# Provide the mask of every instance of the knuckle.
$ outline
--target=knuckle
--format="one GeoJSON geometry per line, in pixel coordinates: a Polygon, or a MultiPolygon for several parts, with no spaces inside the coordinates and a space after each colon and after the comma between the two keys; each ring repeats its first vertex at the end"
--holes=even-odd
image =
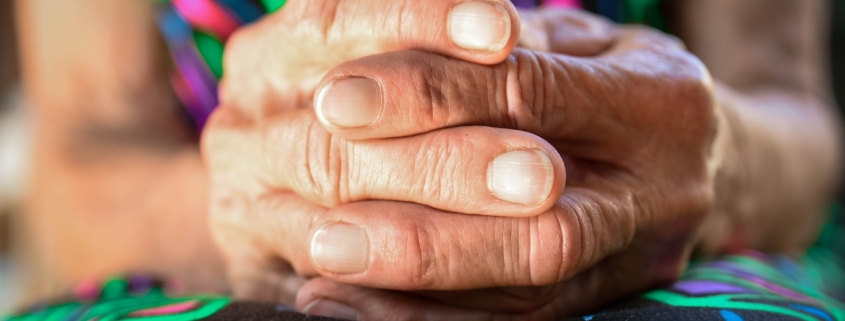
{"type": "MultiPolygon", "coordinates": [[[[409,77],[399,78],[395,81],[408,81],[407,86],[414,94],[412,105],[419,109],[413,111],[418,121],[424,128],[433,129],[467,124],[468,120],[480,118],[484,115],[478,110],[467,109],[467,105],[475,101],[480,101],[491,106],[504,106],[506,102],[504,69],[499,67],[485,68],[479,68],[475,65],[456,63],[451,59],[443,56],[427,54],[419,51],[407,51],[394,54],[400,56],[399,63],[396,69],[401,71],[391,75],[410,75],[409,77]],[[467,92],[472,92],[473,96],[467,96],[467,92]]],[[[492,117],[483,117],[489,119],[496,119],[492,117]]],[[[489,107],[489,111],[496,110],[489,107]]]]}
{"type": "Polygon", "coordinates": [[[252,209],[251,203],[247,197],[243,194],[231,191],[226,191],[220,188],[215,188],[211,195],[211,200],[209,206],[209,214],[211,226],[213,230],[226,231],[240,231],[241,234],[248,234],[246,228],[249,224],[248,214],[252,209]]]}
{"type": "Polygon", "coordinates": [[[493,111],[504,116],[505,123],[500,125],[510,128],[516,128],[530,132],[538,129],[545,128],[552,122],[556,122],[560,116],[558,109],[564,105],[563,97],[560,93],[562,88],[571,84],[560,84],[559,80],[568,78],[566,69],[549,57],[540,55],[530,51],[517,49],[496,73],[507,73],[503,76],[494,75],[492,88],[499,88],[494,92],[505,93],[504,97],[497,97],[499,103],[495,105],[505,109],[493,111]]]}
{"type": "Polygon", "coordinates": [[[684,52],[681,58],[680,75],[674,79],[674,94],[672,98],[673,103],[680,109],[677,113],[675,126],[682,126],[685,132],[690,134],[692,138],[701,143],[710,138],[714,130],[716,118],[715,111],[715,99],[712,79],[704,64],[690,53],[684,52]]]}
{"type": "Polygon", "coordinates": [[[641,82],[650,89],[637,96],[639,102],[652,105],[655,94],[659,93],[663,99],[662,103],[655,106],[662,117],[653,117],[659,123],[648,123],[649,126],[658,126],[668,128],[681,128],[678,132],[685,133],[697,138],[711,135],[715,118],[715,107],[714,86],[712,78],[708,70],[700,60],[692,54],[681,48],[669,49],[659,46],[653,46],[642,52],[646,55],[634,59],[648,63],[652,66],[646,71],[635,71],[634,73],[641,82]]]}
{"type": "Polygon", "coordinates": [[[330,134],[322,128],[315,119],[305,124],[296,124],[297,128],[272,128],[266,135],[264,146],[264,150],[273,150],[278,148],[274,142],[285,140],[294,141],[300,141],[292,151],[282,151],[293,153],[289,158],[293,164],[282,164],[273,156],[277,153],[264,152],[264,162],[270,170],[268,175],[291,175],[292,188],[301,196],[311,201],[325,206],[332,207],[339,205],[346,196],[344,192],[348,183],[346,177],[346,165],[344,161],[344,156],[346,152],[346,141],[330,134]],[[290,137],[292,133],[301,133],[302,137],[290,137]]]}
{"type": "Polygon", "coordinates": [[[689,52],[683,51],[680,55],[679,62],[681,74],[677,81],[678,95],[684,98],[691,103],[692,107],[700,109],[711,109],[714,101],[713,94],[713,80],[708,70],[701,61],[689,52]]]}
{"type": "Polygon", "coordinates": [[[466,98],[466,91],[481,92],[488,90],[485,86],[472,77],[468,77],[463,65],[451,63],[450,59],[439,55],[433,55],[419,51],[402,51],[366,58],[362,58],[371,65],[379,65],[392,72],[383,74],[383,79],[390,86],[396,86],[403,94],[395,97],[399,106],[406,105],[414,107],[413,111],[397,110],[397,112],[411,114],[416,124],[426,130],[452,126],[464,121],[462,117],[465,107],[458,103],[466,98]]]}
{"type": "Polygon", "coordinates": [[[406,231],[404,245],[407,255],[402,258],[407,261],[408,273],[404,273],[404,277],[400,280],[401,286],[406,290],[416,290],[431,289],[434,284],[438,274],[437,259],[436,250],[433,241],[432,234],[430,230],[433,226],[420,221],[415,222],[410,222],[402,229],[406,231]]]}
{"type": "Polygon", "coordinates": [[[610,255],[625,248],[633,242],[636,226],[632,216],[634,205],[632,199],[628,202],[616,202],[584,196],[563,195],[562,206],[556,208],[539,222],[536,229],[540,232],[537,238],[542,246],[536,246],[538,255],[532,257],[532,281],[537,285],[544,285],[569,279],[578,273],[594,265],[610,255]]]}
{"type": "Polygon", "coordinates": [[[223,106],[222,106],[212,113],[206,124],[206,128],[202,133],[200,140],[200,151],[207,165],[212,171],[220,167],[225,167],[225,162],[221,164],[225,159],[226,153],[231,153],[233,149],[240,145],[240,141],[242,140],[234,129],[232,125],[235,120],[231,109],[223,106]]]}
{"type": "Polygon", "coordinates": [[[224,58],[224,62],[227,66],[236,66],[236,63],[242,60],[242,56],[249,53],[250,49],[254,49],[253,44],[257,31],[256,27],[246,27],[237,29],[226,39],[225,48],[227,54],[224,58]]]}
{"type": "Polygon", "coordinates": [[[340,24],[340,18],[343,18],[339,14],[342,9],[342,0],[301,0],[299,1],[290,1],[280,13],[274,22],[279,25],[284,27],[289,30],[309,36],[311,41],[316,41],[325,42],[330,35],[337,29],[336,26],[340,24]]]}
{"type": "MultiPolygon", "coordinates": [[[[419,109],[413,111],[426,128],[436,128],[440,120],[448,119],[448,114],[441,114],[447,110],[443,107],[450,101],[444,89],[450,89],[447,85],[450,80],[448,76],[450,72],[445,62],[446,58],[438,56],[433,56],[417,51],[402,51],[369,58],[374,62],[378,64],[388,63],[390,69],[398,71],[387,75],[386,79],[397,84],[402,88],[406,88],[413,93],[413,106],[419,109]],[[397,77],[400,75],[407,75],[407,77],[397,77]]],[[[399,96],[405,101],[404,96],[399,96]]]]}
{"type": "Polygon", "coordinates": [[[211,114],[207,121],[205,130],[203,130],[200,139],[200,150],[203,157],[207,159],[214,157],[222,151],[226,149],[226,135],[222,130],[224,126],[227,109],[221,106],[211,114]]]}
{"type": "Polygon", "coordinates": [[[227,54],[224,57],[224,66],[226,67],[227,71],[236,67],[242,62],[244,61],[244,56],[250,52],[250,49],[255,49],[252,45],[254,41],[251,39],[254,37],[255,31],[254,27],[237,28],[227,39],[225,45],[225,50],[227,54]]]}
{"type": "Polygon", "coordinates": [[[255,69],[261,71],[259,61],[265,61],[256,57],[263,52],[262,48],[266,45],[266,41],[262,41],[260,30],[256,25],[239,28],[226,40],[225,47],[226,54],[223,57],[223,64],[225,73],[219,84],[219,96],[221,104],[228,105],[234,105],[241,97],[237,94],[243,91],[244,81],[248,77],[253,77],[255,69]]]}
{"type": "Polygon", "coordinates": [[[530,273],[532,285],[541,286],[555,283],[568,279],[578,271],[579,264],[590,250],[588,247],[591,243],[585,241],[582,236],[584,227],[576,217],[560,209],[555,209],[550,213],[536,218],[536,236],[532,237],[532,249],[530,259],[530,273]]]}
{"type": "Polygon", "coordinates": [[[256,142],[253,138],[255,133],[251,122],[242,117],[236,109],[222,106],[214,112],[209,120],[200,140],[200,147],[204,165],[208,170],[210,182],[213,189],[227,189],[236,190],[246,193],[257,192],[254,188],[253,179],[258,162],[248,156],[256,153],[256,142]]]}
{"type": "Polygon", "coordinates": [[[624,33],[633,36],[635,43],[639,44],[647,48],[658,48],[661,50],[685,50],[685,45],[681,39],[677,37],[660,31],[651,27],[640,25],[627,25],[620,30],[624,33]]]}

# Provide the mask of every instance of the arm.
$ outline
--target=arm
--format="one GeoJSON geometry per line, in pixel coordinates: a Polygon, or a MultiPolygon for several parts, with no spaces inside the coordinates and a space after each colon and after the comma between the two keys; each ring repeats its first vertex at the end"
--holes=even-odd
{"type": "Polygon", "coordinates": [[[715,1],[682,1],[677,3],[674,28],[690,49],[706,64],[717,83],[715,92],[719,107],[717,111],[724,119],[720,123],[715,148],[723,150],[716,178],[716,212],[705,231],[702,247],[705,253],[717,251],[727,246],[747,246],[755,249],[800,253],[815,240],[838,182],[840,165],[839,117],[831,97],[824,67],[827,60],[825,43],[827,32],[826,1],[771,1],[763,0],[741,1],[719,0],[715,1]]]}
{"type": "Polygon", "coordinates": [[[76,1],[26,1],[17,1],[25,83],[29,99],[36,108],[37,136],[31,189],[26,219],[33,245],[34,280],[48,280],[38,287],[62,287],[86,277],[98,277],[126,271],[141,271],[186,279],[190,283],[221,280],[222,268],[205,223],[206,179],[194,137],[180,119],[178,105],[169,89],[164,62],[165,53],[155,31],[153,1],[80,0],[76,1]]]}

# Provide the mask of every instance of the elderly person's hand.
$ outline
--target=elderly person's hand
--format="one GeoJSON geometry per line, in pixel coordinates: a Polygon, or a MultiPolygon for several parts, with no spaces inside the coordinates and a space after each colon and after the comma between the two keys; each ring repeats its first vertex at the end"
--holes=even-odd
{"type": "Polygon", "coordinates": [[[206,224],[209,206],[213,232],[226,258],[236,295],[291,304],[297,290],[299,307],[309,313],[381,319],[546,318],[577,313],[674,278],[693,248],[706,254],[735,246],[799,254],[814,241],[837,180],[840,123],[825,95],[822,48],[825,7],[823,1],[671,1],[670,26],[706,64],[718,82],[712,86],[702,65],[668,36],[644,29],[619,29],[602,20],[578,13],[525,13],[520,20],[508,0],[290,0],[285,8],[242,30],[228,44],[221,107],[204,131],[204,163],[168,83],[162,44],[152,25],[156,11],[153,1],[18,0],[27,96],[38,110],[32,186],[24,224],[33,241],[34,277],[55,289],[74,280],[132,270],[177,277],[195,285],[221,284],[223,263],[206,224]],[[305,277],[320,276],[303,287],[305,277]],[[514,49],[516,42],[533,51],[514,49]]]}
{"type": "MultiPolygon", "coordinates": [[[[286,260],[301,275],[320,275],[344,283],[401,290],[454,290],[486,287],[553,286],[546,291],[520,288],[529,298],[478,292],[485,300],[460,300],[470,308],[521,310],[553,306],[542,313],[565,314],[595,307],[614,299],[674,279],[682,269],[696,240],[696,231],[712,201],[712,144],[716,127],[710,79],[702,64],[673,39],[646,29],[617,29],[604,21],[585,14],[560,12],[538,14],[534,37],[522,37],[526,44],[557,53],[517,50],[506,62],[490,67],[414,50],[368,57],[333,68],[319,85],[314,112],[307,109],[254,118],[250,103],[226,101],[239,93],[224,87],[224,105],[211,122],[204,144],[214,181],[212,213],[219,240],[229,256],[232,279],[239,294],[254,297],[283,287],[272,279],[285,279],[286,260]],[[564,176],[559,154],[566,159],[569,176],[566,192],[560,197],[564,176]],[[408,202],[357,202],[372,199],[408,202]],[[495,215],[501,217],[460,215],[454,213],[495,215]]],[[[301,308],[320,297],[341,300],[317,289],[301,296],[301,308]]],[[[231,71],[225,85],[233,84],[239,72],[231,71]]],[[[289,84],[274,89],[283,93],[289,84]]],[[[232,52],[239,53],[237,40],[232,52]]]]}
{"type": "MultiPolygon", "coordinates": [[[[430,137],[435,134],[489,163],[489,154],[476,148],[488,146],[487,132],[466,132],[488,127],[515,129],[536,134],[550,143],[565,161],[567,174],[566,190],[553,208],[535,217],[523,217],[522,212],[503,217],[460,215],[445,210],[407,203],[361,202],[337,207],[313,222],[312,249],[363,261],[357,270],[339,270],[316,265],[323,277],[346,284],[407,290],[468,290],[461,292],[422,292],[436,302],[398,293],[358,288],[318,279],[305,286],[298,299],[298,307],[309,313],[350,317],[356,309],[365,319],[495,319],[496,313],[475,311],[521,312],[523,318],[548,319],[587,312],[620,298],[674,280],[684,268],[713,202],[714,177],[722,153],[714,142],[726,134],[720,128],[709,75],[704,66],[675,39],[651,30],[633,27],[618,28],[598,18],[577,12],[545,11],[529,17],[537,27],[531,44],[554,52],[517,49],[508,60],[496,66],[483,66],[416,51],[383,54],[346,63],[330,71],[322,82],[315,107],[319,116],[339,110],[379,108],[378,118],[361,126],[348,126],[329,117],[320,118],[326,129],[357,144],[372,144],[430,137]],[[490,287],[510,287],[499,290],[469,290],[490,287]],[[448,305],[472,308],[463,311],[448,305]]],[[[446,177],[459,186],[485,176],[473,167],[475,159],[456,164],[451,157],[458,148],[443,149],[440,145],[423,145],[418,154],[444,153],[439,167],[462,173],[458,180],[446,172],[436,183],[446,177]]],[[[477,204],[478,195],[463,194],[465,204],[477,204]]],[[[373,159],[371,166],[385,167],[386,160],[373,159]]],[[[278,218],[269,218],[264,224],[278,226],[278,218]]],[[[458,210],[477,214],[485,208],[458,210]]]]}
{"type": "MultiPolygon", "coordinates": [[[[768,154],[782,155],[795,145],[779,136],[821,121],[825,114],[813,111],[785,123],[756,109],[736,107],[758,103],[737,98],[727,107],[713,97],[720,90],[722,100],[731,95],[713,84],[705,67],[675,39],[650,29],[618,26],[579,12],[542,11],[525,14],[520,43],[532,49],[517,49],[501,63],[441,48],[457,41],[427,42],[422,46],[385,46],[366,57],[334,67],[320,82],[311,78],[323,74],[322,68],[300,72],[296,64],[260,73],[261,64],[242,64],[253,51],[248,31],[231,46],[222,105],[204,135],[204,152],[213,178],[212,226],[229,262],[231,280],[239,296],[286,302],[306,277],[321,275],[300,290],[296,305],[308,313],[374,319],[418,319],[522,317],[543,319],[583,313],[629,295],[676,279],[694,248],[713,253],[733,243],[773,249],[800,248],[818,220],[803,220],[786,235],[777,233],[784,224],[747,225],[748,218],[775,217],[794,223],[796,215],[774,213],[768,203],[742,203],[735,200],[766,199],[782,193],[765,188],[756,168],[767,152],[747,152],[743,147],[767,148],[768,154]],[[772,136],[772,123],[791,127],[772,136]],[[260,95],[244,94],[269,82],[260,95]],[[416,294],[377,290],[414,290],[416,294]],[[239,81],[256,81],[251,86],[239,86],[239,81]]],[[[825,194],[826,183],[773,205],[815,209],[825,194]]],[[[832,126],[803,132],[827,147],[832,126]]],[[[762,166],[777,171],[804,158],[787,156],[779,164],[762,166]]],[[[814,180],[821,171],[793,171],[797,181],[814,180]]],[[[819,168],[832,168],[830,154],[819,154],[819,168]]],[[[807,149],[811,154],[829,150],[817,145],[807,149]]]]}
{"type": "MultiPolygon", "coordinates": [[[[535,135],[515,130],[484,127],[453,128],[411,137],[387,140],[349,141],[322,129],[310,104],[318,81],[332,66],[367,55],[406,49],[419,49],[440,53],[478,63],[495,63],[504,60],[516,44],[520,19],[508,1],[472,2],[447,0],[424,3],[413,1],[378,2],[364,1],[291,1],[283,10],[235,35],[227,48],[226,73],[221,89],[221,105],[204,130],[203,151],[213,184],[210,208],[212,228],[226,257],[231,283],[237,296],[291,303],[302,279],[292,272],[312,276],[322,270],[346,273],[361,272],[368,264],[365,251],[378,240],[367,242],[364,233],[374,233],[391,242],[396,235],[407,231],[393,226],[406,223],[404,217],[387,218],[406,208],[402,203],[367,203],[360,214],[372,212],[372,224],[383,220],[386,230],[382,233],[340,224],[326,225],[338,218],[329,208],[356,201],[379,199],[416,203],[451,212],[514,216],[533,216],[553,207],[563,190],[565,170],[561,159],[553,147],[535,135]],[[332,241],[345,235],[354,239],[344,241],[345,248],[331,249],[332,241]],[[326,247],[307,245],[314,233],[318,242],[330,242],[326,247]]],[[[321,117],[348,125],[355,125],[365,117],[377,117],[380,111],[351,109],[321,112],[321,117]]],[[[344,91],[379,90],[369,82],[355,82],[334,87],[334,96],[323,95],[320,101],[345,100],[344,91]]],[[[399,271],[381,282],[388,287],[407,287],[408,274],[399,271]]],[[[366,98],[380,99],[378,92],[356,101],[366,103],[366,98]]],[[[414,80],[410,76],[396,74],[397,79],[414,80]]],[[[407,242],[415,242],[415,235],[405,235],[407,242]]]]}

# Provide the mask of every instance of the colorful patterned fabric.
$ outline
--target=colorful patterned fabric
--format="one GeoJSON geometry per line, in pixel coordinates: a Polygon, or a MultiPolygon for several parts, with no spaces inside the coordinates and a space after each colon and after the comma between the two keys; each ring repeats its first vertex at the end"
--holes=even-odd
{"type": "Polygon", "coordinates": [[[81,284],[71,297],[49,304],[37,305],[23,312],[2,319],[8,321],[187,321],[202,320],[207,321],[264,320],[314,321],[331,320],[327,318],[309,317],[296,313],[293,309],[264,303],[246,302],[238,302],[219,295],[172,296],[167,293],[165,284],[143,276],[137,276],[128,278],[115,278],[101,284],[81,284]]]}
{"type": "Polygon", "coordinates": [[[783,256],[749,252],[728,256],[715,260],[695,263],[680,280],[670,287],[649,292],[634,300],[624,303],[606,311],[583,319],[595,321],[636,320],[723,320],[727,321],[768,320],[840,321],[845,319],[845,262],[836,254],[820,249],[813,249],[803,259],[796,261],[783,256]]]}
{"type": "Polygon", "coordinates": [[[146,277],[139,276],[126,279],[116,279],[106,282],[100,287],[94,284],[84,284],[79,286],[72,297],[61,302],[49,305],[40,305],[31,308],[27,311],[4,319],[10,321],[65,320],[95,320],[99,321],[134,320],[153,320],[160,321],[183,320],[200,320],[208,317],[218,312],[230,303],[230,299],[222,296],[206,295],[197,295],[189,297],[170,297],[163,292],[163,284],[146,277]]]}
{"type": "MultiPolygon", "coordinates": [[[[781,256],[747,252],[693,264],[680,280],[671,286],[650,292],[594,315],[571,319],[566,321],[709,320],[740,321],[767,320],[845,321],[845,259],[821,246],[810,250],[805,257],[797,261],[781,256]]],[[[85,285],[79,288],[75,296],[62,302],[35,307],[6,318],[7,321],[61,320],[69,321],[96,320],[170,321],[193,320],[219,321],[242,320],[306,320],[305,316],[297,313],[289,308],[266,303],[232,301],[226,297],[210,295],[172,297],[167,295],[162,284],[143,277],[115,279],[105,283],[101,288],[85,285]]]]}

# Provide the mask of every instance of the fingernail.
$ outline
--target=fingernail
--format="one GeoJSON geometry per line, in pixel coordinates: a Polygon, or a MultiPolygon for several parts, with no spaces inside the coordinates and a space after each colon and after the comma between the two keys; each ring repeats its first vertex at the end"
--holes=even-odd
{"type": "Polygon", "coordinates": [[[511,31],[511,21],[508,13],[500,4],[489,2],[479,1],[475,2],[464,2],[453,7],[449,15],[448,28],[450,36],[455,44],[466,49],[494,51],[503,49],[509,40],[511,31]]]}
{"type": "Polygon", "coordinates": [[[526,205],[535,205],[548,198],[554,178],[554,173],[550,159],[543,152],[535,150],[519,150],[505,153],[495,158],[488,168],[488,186],[493,195],[504,201],[526,205]]]}
{"type": "Polygon", "coordinates": [[[536,287],[531,286],[515,287],[504,287],[500,289],[505,292],[518,298],[529,300],[535,300],[543,297],[547,294],[552,290],[553,286],[549,285],[548,286],[536,287]]]}
{"type": "Polygon", "coordinates": [[[309,304],[303,309],[302,314],[327,317],[349,320],[359,320],[360,316],[356,310],[350,307],[337,302],[325,299],[317,299],[309,304]]]}
{"type": "Polygon", "coordinates": [[[336,80],[323,87],[317,97],[316,112],[319,118],[325,123],[338,128],[351,128],[367,126],[375,122],[381,113],[382,105],[381,90],[379,85],[372,79],[356,77],[336,80]]]}
{"type": "Polygon", "coordinates": [[[319,267],[330,272],[346,274],[351,273],[359,273],[366,270],[368,262],[368,239],[364,230],[360,227],[344,223],[332,223],[321,228],[315,232],[311,242],[311,254],[313,262],[319,267]]]}

